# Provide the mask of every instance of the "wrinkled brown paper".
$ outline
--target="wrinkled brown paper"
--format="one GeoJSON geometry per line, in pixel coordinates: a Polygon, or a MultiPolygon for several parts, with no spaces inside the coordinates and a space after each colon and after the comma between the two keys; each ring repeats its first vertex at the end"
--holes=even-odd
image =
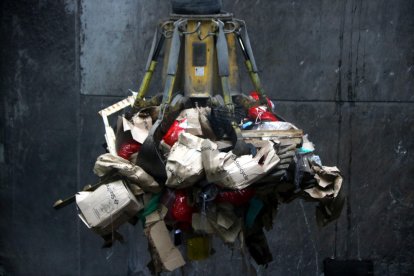
{"type": "Polygon", "coordinates": [[[258,180],[264,176],[277,165],[280,160],[276,153],[272,142],[268,141],[264,141],[263,146],[257,153],[255,157],[251,155],[245,155],[238,157],[231,152],[219,152],[217,149],[217,144],[207,139],[202,143],[202,160],[208,182],[213,182],[222,187],[233,189],[243,189],[258,180]]]}
{"type": "Polygon", "coordinates": [[[158,182],[156,182],[152,176],[147,173],[140,167],[121,157],[107,153],[98,157],[94,167],[94,173],[99,176],[102,177],[113,169],[115,169],[122,175],[128,178],[132,182],[138,186],[145,191],[153,193],[157,193],[161,191],[161,188],[158,182]]]}
{"type": "Polygon", "coordinates": [[[200,138],[189,133],[181,133],[178,140],[171,149],[170,153],[168,157],[166,166],[167,176],[166,186],[173,188],[184,188],[192,185],[204,177],[204,171],[202,162],[201,145],[204,139],[200,138]]]}
{"type": "Polygon", "coordinates": [[[314,187],[309,189],[304,189],[310,196],[314,198],[321,199],[327,197],[336,197],[341,188],[342,183],[343,179],[338,168],[336,167],[318,166],[320,165],[313,164],[312,168],[315,173],[315,178],[317,181],[318,185],[314,187]]]}

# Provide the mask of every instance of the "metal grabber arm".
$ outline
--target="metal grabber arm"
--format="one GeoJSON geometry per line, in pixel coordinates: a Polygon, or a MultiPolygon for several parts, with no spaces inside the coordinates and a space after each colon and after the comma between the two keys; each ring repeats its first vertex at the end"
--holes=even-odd
{"type": "Polygon", "coordinates": [[[164,43],[165,38],[165,34],[159,34],[158,28],[156,28],[154,35],[152,44],[145,69],[145,73],[140,86],[138,92],[136,99],[132,107],[136,110],[142,108],[144,105],[143,97],[144,98],[147,92],[154,72],[156,68],[158,58],[164,43]]]}
{"type": "Polygon", "coordinates": [[[216,46],[218,63],[218,69],[221,82],[223,97],[227,110],[231,116],[232,119],[231,124],[236,136],[236,142],[234,146],[233,153],[238,156],[250,154],[250,148],[244,141],[238,124],[235,120],[234,110],[234,106],[231,95],[230,91],[229,80],[229,57],[227,41],[224,32],[224,24],[221,20],[217,20],[218,28],[218,33],[216,42],[216,46]]]}
{"type": "Polygon", "coordinates": [[[180,103],[174,103],[174,101],[170,107],[176,76],[181,43],[179,26],[186,21],[181,19],[174,22],[174,28],[171,40],[171,45],[167,67],[167,73],[159,115],[149,132],[148,136],[142,145],[136,162],[143,170],[152,175],[155,179],[161,183],[164,183],[167,177],[163,158],[158,148],[163,132],[163,126],[169,125],[170,121],[175,119],[180,111],[180,103]]]}
{"type": "Polygon", "coordinates": [[[268,106],[269,110],[271,110],[271,106],[267,103],[266,95],[263,88],[258,74],[258,70],[256,64],[251,46],[250,41],[245,23],[241,21],[244,34],[244,40],[240,32],[240,30],[235,33],[237,37],[238,42],[243,53],[245,60],[245,64],[251,80],[258,94],[260,104],[268,106]]]}

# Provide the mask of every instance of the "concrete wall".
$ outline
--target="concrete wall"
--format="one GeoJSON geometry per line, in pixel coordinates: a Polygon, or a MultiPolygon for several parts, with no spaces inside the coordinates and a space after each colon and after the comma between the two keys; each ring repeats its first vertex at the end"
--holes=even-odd
{"type": "MultiPolygon", "coordinates": [[[[274,259],[268,269],[268,275],[320,275],[323,271],[322,261],[326,258],[373,260],[376,275],[414,275],[414,244],[413,227],[414,129],[414,2],[410,0],[382,1],[369,0],[255,1],[223,1],[225,10],[246,21],[264,86],[276,105],[278,112],[290,121],[303,128],[317,147],[318,152],[326,165],[338,165],[344,173],[347,202],[342,215],[338,221],[322,229],[317,228],[314,218],[314,205],[299,201],[281,206],[273,230],[267,233],[274,259]]],[[[97,181],[92,172],[93,161],[103,150],[103,127],[97,111],[128,95],[128,89],[136,90],[142,76],[155,24],[167,16],[170,8],[167,0],[146,1],[140,0],[8,0],[1,3],[1,46],[0,165],[0,275],[147,275],[146,263],[149,259],[141,227],[124,226],[121,231],[129,242],[109,250],[100,249],[101,240],[78,220],[74,206],[56,212],[50,207],[56,199],[73,193],[85,185],[97,181]]],[[[242,273],[240,252],[232,251],[215,241],[216,254],[208,261],[192,264],[187,268],[188,275],[236,275],[242,273]]],[[[246,92],[252,89],[247,78],[243,77],[242,88],[246,92]]],[[[153,91],[159,89],[161,84],[155,84],[153,91]]]]}

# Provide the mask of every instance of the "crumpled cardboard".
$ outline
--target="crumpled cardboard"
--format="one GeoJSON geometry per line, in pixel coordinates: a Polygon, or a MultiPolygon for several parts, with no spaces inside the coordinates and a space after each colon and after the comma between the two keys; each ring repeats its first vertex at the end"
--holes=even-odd
{"type": "MultiPolygon", "coordinates": [[[[153,212],[149,214],[145,217],[145,228],[144,230],[149,242],[151,255],[152,255],[152,263],[156,272],[160,272],[164,270],[171,271],[186,264],[179,250],[174,246],[169,233],[166,227],[164,220],[168,210],[163,204],[159,204],[158,209],[153,212]]],[[[149,196],[144,196],[144,202],[149,200],[149,196]]]]}
{"type": "Polygon", "coordinates": [[[251,155],[245,155],[238,157],[231,152],[226,153],[217,151],[217,144],[207,139],[203,141],[202,148],[202,160],[207,180],[220,186],[225,188],[236,189],[243,189],[263,177],[278,164],[279,160],[280,160],[276,153],[272,142],[268,141],[264,141],[263,146],[257,153],[255,157],[251,155]]]}
{"type": "Polygon", "coordinates": [[[98,233],[103,234],[115,230],[118,226],[127,221],[138,213],[144,207],[143,203],[137,200],[122,179],[111,183],[104,184],[92,192],[87,192],[83,191],[76,194],[76,201],[79,212],[79,216],[84,223],[90,228],[94,228],[98,233]]]}
{"type": "Polygon", "coordinates": [[[129,183],[129,187],[133,195],[136,196],[136,197],[144,194],[144,191],[137,185],[133,183],[129,183]]]}
{"type": "Polygon", "coordinates": [[[201,145],[204,139],[200,138],[189,133],[181,133],[178,140],[171,149],[166,165],[167,177],[166,186],[173,188],[184,188],[192,185],[204,177],[204,171],[202,162],[201,145]]]}
{"type": "Polygon", "coordinates": [[[341,188],[343,180],[339,170],[336,166],[334,167],[320,166],[314,163],[313,162],[312,169],[316,174],[314,176],[318,184],[315,187],[308,189],[303,190],[308,193],[312,198],[321,199],[328,197],[336,197],[341,188]]]}
{"type": "Polygon", "coordinates": [[[197,107],[183,110],[176,119],[183,122],[179,125],[186,130],[184,132],[198,136],[207,138],[211,139],[215,139],[214,131],[212,129],[208,117],[211,111],[210,107],[197,107]]]}
{"type": "Polygon", "coordinates": [[[178,117],[177,116],[176,120],[181,121],[183,121],[180,126],[185,129],[185,132],[198,136],[200,136],[203,134],[202,131],[199,118],[200,117],[198,108],[189,108],[191,109],[186,109],[182,111],[178,117]]]}
{"type": "Polygon", "coordinates": [[[174,245],[170,237],[169,233],[163,220],[159,220],[150,226],[145,229],[146,234],[148,238],[150,245],[157,258],[156,263],[160,262],[164,270],[168,271],[172,271],[186,264],[180,252],[174,245]]]}
{"type": "Polygon", "coordinates": [[[234,243],[236,240],[242,228],[242,223],[241,219],[234,214],[233,206],[231,204],[223,203],[217,205],[217,210],[214,212],[208,212],[208,220],[211,226],[220,238],[226,243],[234,243]]]}
{"type": "Polygon", "coordinates": [[[164,219],[168,211],[168,210],[163,204],[159,204],[159,208],[145,217],[145,227],[148,227],[155,223],[164,219]]]}
{"type": "Polygon", "coordinates": [[[158,182],[156,182],[152,176],[147,173],[140,167],[121,157],[106,153],[98,157],[94,167],[94,173],[101,177],[103,176],[112,170],[115,169],[122,175],[128,178],[132,182],[138,186],[145,191],[153,193],[157,193],[161,191],[161,188],[158,182]]]}

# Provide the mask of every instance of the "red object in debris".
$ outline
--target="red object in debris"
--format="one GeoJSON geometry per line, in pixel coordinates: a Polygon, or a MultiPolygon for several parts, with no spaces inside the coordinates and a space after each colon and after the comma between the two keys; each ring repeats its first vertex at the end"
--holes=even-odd
{"type": "Polygon", "coordinates": [[[278,120],[274,114],[268,111],[267,111],[265,107],[257,106],[258,107],[253,107],[249,108],[248,112],[248,116],[251,120],[258,121],[278,121],[278,120]]]}
{"type": "MultiPolygon", "coordinates": [[[[267,112],[267,107],[261,106],[255,106],[257,107],[253,107],[248,110],[248,117],[252,120],[257,121],[279,121],[276,117],[272,112],[268,111],[267,112]]],[[[254,91],[250,93],[250,96],[257,101],[259,100],[259,94],[255,91],[254,91]]],[[[270,106],[273,110],[274,105],[267,96],[266,98],[269,108],[270,106]]]]}
{"type": "Polygon", "coordinates": [[[185,131],[185,128],[181,127],[180,124],[184,122],[185,122],[186,119],[184,119],[180,121],[176,120],[171,126],[163,138],[164,142],[170,146],[173,146],[177,141],[180,134],[185,131]]]}
{"type": "MultiPolygon", "coordinates": [[[[259,93],[258,95],[257,91],[252,91],[250,94],[251,97],[257,101],[259,100],[259,93]]],[[[269,106],[273,109],[274,107],[274,105],[272,101],[267,97],[266,98],[268,105],[269,106]]]]}
{"type": "Polygon", "coordinates": [[[233,205],[238,206],[243,205],[249,202],[251,198],[255,195],[255,190],[250,188],[246,188],[244,189],[232,191],[223,191],[219,192],[215,199],[215,202],[219,203],[223,202],[227,202],[232,204],[233,205]]]}
{"type": "Polygon", "coordinates": [[[180,223],[180,225],[191,224],[192,219],[193,207],[188,204],[188,196],[186,191],[184,190],[176,190],[175,193],[175,199],[173,204],[172,205],[171,212],[172,218],[176,221],[180,223]]]}
{"type": "Polygon", "coordinates": [[[131,155],[139,151],[141,147],[141,144],[134,140],[130,140],[130,141],[123,143],[118,151],[118,156],[119,156],[127,160],[131,157],[131,155]]]}

